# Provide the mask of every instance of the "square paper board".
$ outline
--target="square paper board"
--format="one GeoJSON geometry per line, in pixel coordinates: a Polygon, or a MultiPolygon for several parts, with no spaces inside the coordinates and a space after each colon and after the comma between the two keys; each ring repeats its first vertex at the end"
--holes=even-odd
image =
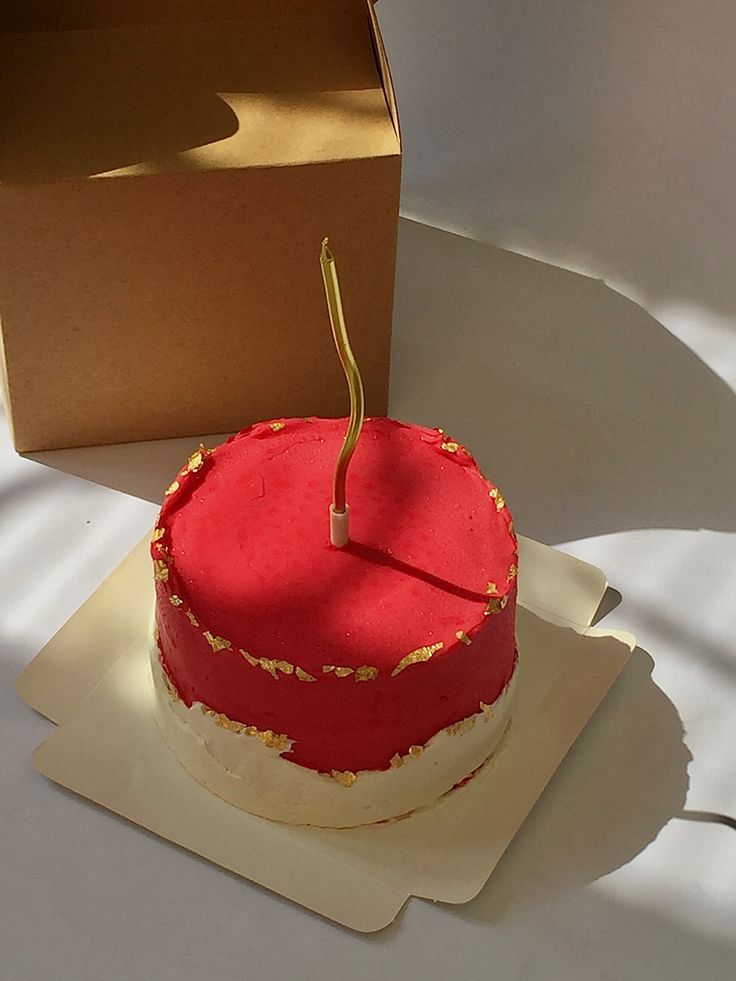
{"type": "Polygon", "coordinates": [[[520,658],[517,708],[508,736],[493,762],[462,788],[429,809],[393,824],[339,832],[289,827],[248,815],[204,790],[175,762],[152,717],[147,635],[152,599],[145,543],[141,543],[39,655],[19,679],[18,690],[33,706],[65,723],[34,753],[34,766],[51,779],[174,842],[346,926],[362,931],[376,931],[391,922],[411,895],[454,903],[466,902],[478,893],[553,773],[630,656],[634,638],[587,628],[606,586],[601,571],[537,543],[520,541],[520,567],[518,631],[520,658]],[[109,619],[112,610],[127,609],[129,618],[109,619]],[[100,656],[100,637],[106,637],[104,656],[100,656]],[[59,680],[68,673],[70,681],[59,689],[59,680]]]}

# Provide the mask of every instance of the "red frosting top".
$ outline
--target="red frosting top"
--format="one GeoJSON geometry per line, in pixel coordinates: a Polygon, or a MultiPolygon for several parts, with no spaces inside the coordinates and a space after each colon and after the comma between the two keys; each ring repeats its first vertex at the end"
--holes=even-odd
{"type": "Polygon", "coordinates": [[[441,432],[380,418],[368,419],[348,475],[351,543],[343,550],[330,546],[328,513],[333,469],[346,427],[346,420],[287,420],[250,427],[183,471],[164,505],[152,554],[167,567],[158,585],[162,656],[186,704],[199,700],[233,719],[286,734],[296,742],[289,758],[319,769],[384,768],[393,754],[430,738],[439,728],[479,710],[479,701],[493,702],[509,678],[514,662],[513,618],[516,548],[509,512],[497,490],[483,476],[470,455],[441,432]],[[430,657],[396,670],[411,651],[436,646],[430,657]]]}

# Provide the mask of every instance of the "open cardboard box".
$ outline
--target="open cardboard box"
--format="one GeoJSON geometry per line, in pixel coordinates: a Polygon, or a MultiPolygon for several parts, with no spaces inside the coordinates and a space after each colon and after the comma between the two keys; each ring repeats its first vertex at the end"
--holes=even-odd
{"type": "Polygon", "coordinates": [[[0,314],[7,403],[16,449],[24,451],[229,431],[273,415],[342,415],[345,382],[333,352],[318,264],[321,239],[329,234],[340,265],[342,294],[373,415],[386,412],[400,179],[401,147],[394,95],[378,26],[370,0],[58,0],[5,6],[0,13],[0,52],[5,88],[0,117],[0,314]]]}
{"type": "Polygon", "coordinates": [[[465,903],[478,893],[567,752],[626,663],[635,643],[632,635],[611,633],[589,627],[607,585],[601,571],[552,548],[521,538],[517,634],[520,653],[517,700],[510,729],[495,756],[472,780],[434,805],[397,822],[344,831],[291,827],[254,817],[222,801],[195,782],[175,760],[154,723],[148,651],[153,594],[147,542],[140,543],[27,668],[18,681],[18,691],[29,704],[61,726],[34,752],[34,766],[46,776],[177,844],[355,930],[374,931],[390,924],[410,895],[453,903],[465,903]]]}

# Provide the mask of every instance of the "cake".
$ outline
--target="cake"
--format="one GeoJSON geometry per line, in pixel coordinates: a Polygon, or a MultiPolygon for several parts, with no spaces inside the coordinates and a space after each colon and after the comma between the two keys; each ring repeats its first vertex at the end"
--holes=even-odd
{"type": "Polygon", "coordinates": [[[333,469],[347,425],[344,419],[296,418],[254,424],[211,451],[200,445],[167,490],[151,544],[156,593],[152,672],[156,721],[175,756],[196,780],[233,805],[263,817],[294,824],[347,827],[388,820],[430,805],[467,779],[493,755],[509,723],[516,667],[515,622],[517,548],[511,516],[500,491],[482,474],[469,452],[442,432],[381,418],[367,418],[350,473],[351,540],[343,550],[330,545],[327,514],[333,469]]]}

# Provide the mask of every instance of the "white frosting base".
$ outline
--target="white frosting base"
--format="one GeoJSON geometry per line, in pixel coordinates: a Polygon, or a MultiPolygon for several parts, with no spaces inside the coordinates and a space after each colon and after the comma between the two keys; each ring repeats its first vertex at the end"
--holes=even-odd
{"type": "Polygon", "coordinates": [[[234,732],[218,725],[213,717],[202,712],[199,702],[189,708],[180,700],[173,700],[167,691],[156,645],[152,645],[151,653],[155,716],[158,726],[177,759],[197,781],[219,797],[250,813],[285,823],[333,828],[348,828],[390,819],[431,804],[480,766],[493,753],[505,731],[510,717],[516,670],[508,686],[492,706],[470,717],[466,727],[451,734],[446,728],[435,734],[417,757],[404,757],[403,765],[385,771],[360,771],[354,783],[347,788],[330,776],[296,764],[280,754],[286,751],[266,746],[257,736],[234,732]]]}

